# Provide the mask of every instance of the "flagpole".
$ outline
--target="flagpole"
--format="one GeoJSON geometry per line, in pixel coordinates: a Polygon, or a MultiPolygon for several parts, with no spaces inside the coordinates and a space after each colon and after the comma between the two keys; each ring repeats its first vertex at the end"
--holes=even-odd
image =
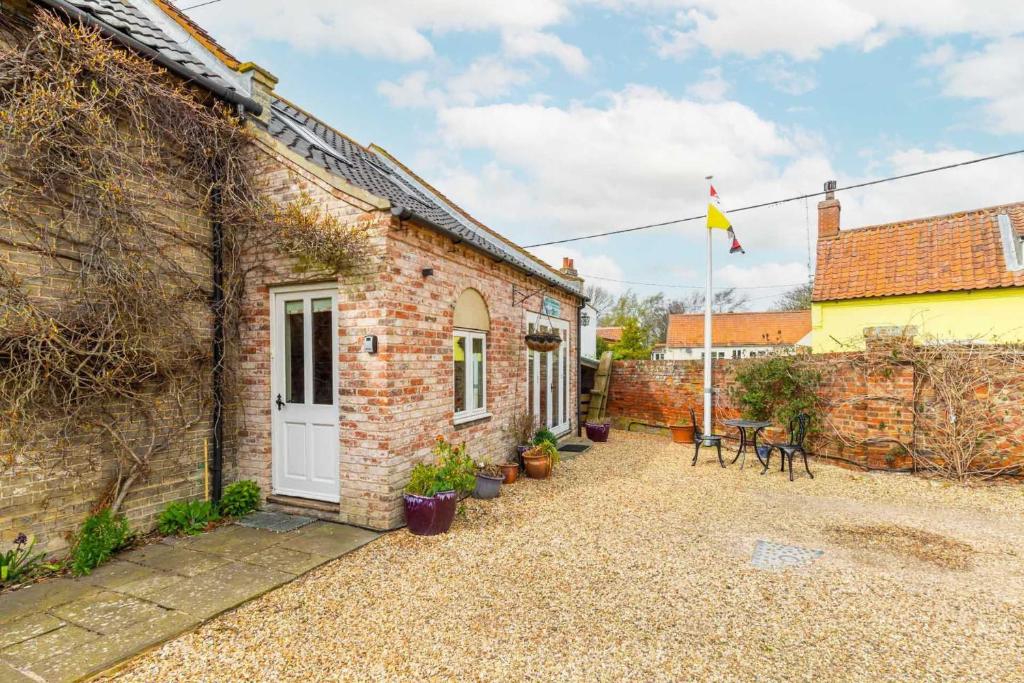
{"type": "MultiPolygon", "coordinates": [[[[712,257],[711,231],[710,227],[706,227],[706,276],[705,299],[704,332],[704,385],[703,404],[704,410],[703,433],[709,436],[712,432],[712,360],[711,356],[712,338],[712,257]]],[[[707,176],[706,181],[710,182],[714,176],[707,176]]]]}

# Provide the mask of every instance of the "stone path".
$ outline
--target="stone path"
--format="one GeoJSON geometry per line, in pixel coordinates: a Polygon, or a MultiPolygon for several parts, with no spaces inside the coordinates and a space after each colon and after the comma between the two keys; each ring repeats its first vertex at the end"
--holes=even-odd
{"type": "Polygon", "coordinates": [[[142,650],[172,638],[210,618],[288,582],[322,564],[343,555],[377,538],[380,534],[346,525],[317,522],[285,533],[237,525],[224,526],[206,534],[183,539],[171,538],[121,554],[86,577],[56,579],[0,596],[0,679],[3,683],[75,681],[105,670],[142,650]]]}

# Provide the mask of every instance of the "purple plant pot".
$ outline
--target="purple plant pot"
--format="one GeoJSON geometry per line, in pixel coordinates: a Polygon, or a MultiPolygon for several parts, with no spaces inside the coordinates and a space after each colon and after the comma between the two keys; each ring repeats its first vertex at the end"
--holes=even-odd
{"type": "Polygon", "coordinates": [[[594,442],[607,442],[610,431],[610,423],[596,423],[586,422],[585,426],[588,439],[594,442]]]}
{"type": "Polygon", "coordinates": [[[532,446],[528,444],[524,444],[522,445],[517,445],[515,449],[517,456],[517,462],[522,470],[524,466],[524,462],[522,458],[523,454],[532,448],[532,446]]]}
{"type": "Polygon", "coordinates": [[[404,500],[407,526],[409,531],[415,535],[429,536],[444,533],[448,531],[454,519],[457,502],[457,496],[455,491],[445,491],[430,497],[421,496],[413,494],[404,494],[404,500]]]}

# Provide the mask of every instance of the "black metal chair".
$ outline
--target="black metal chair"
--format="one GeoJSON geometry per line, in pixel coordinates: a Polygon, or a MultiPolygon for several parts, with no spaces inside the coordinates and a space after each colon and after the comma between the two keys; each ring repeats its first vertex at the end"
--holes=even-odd
{"type": "Polygon", "coordinates": [[[702,445],[716,447],[718,459],[722,468],[726,468],[722,457],[721,448],[722,441],[724,437],[720,435],[710,434],[705,436],[696,418],[694,410],[691,407],[689,410],[694,433],[695,451],[691,464],[692,466],[696,465],[700,450],[702,445]]]}
{"type": "Polygon", "coordinates": [[[788,426],[789,436],[789,441],[784,443],[772,443],[767,453],[762,474],[766,473],[769,469],[771,452],[778,448],[782,461],[780,471],[785,471],[787,459],[789,463],[789,479],[793,482],[793,458],[796,453],[801,453],[806,472],[813,479],[814,477],[809,468],[807,454],[803,444],[806,437],[810,420],[810,416],[805,413],[800,413],[791,419],[788,426]]]}

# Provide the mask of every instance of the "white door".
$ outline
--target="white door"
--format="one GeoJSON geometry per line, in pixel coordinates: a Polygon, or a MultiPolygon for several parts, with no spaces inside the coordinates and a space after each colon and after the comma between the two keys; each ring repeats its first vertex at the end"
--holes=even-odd
{"type": "Polygon", "coordinates": [[[337,325],[337,295],[334,289],[289,288],[274,291],[271,295],[273,318],[271,333],[272,361],[272,390],[273,488],[275,493],[334,502],[339,501],[339,443],[337,394],[338,360],[337,325]]]}
{"type": "Polygon", "coordinates": [[[569,338],[567,321],[528,313],[528,332],[552,330],[561,335],[563,342],[556,350],[548,352],[527,351],[528,385],[528,394],[531,412],[536,418],[539,425],[548,427],[555,435],[568,431],[570,425],[569,414],[572,404],[568,397],[569,368],[568,363],[569,338]]]}

